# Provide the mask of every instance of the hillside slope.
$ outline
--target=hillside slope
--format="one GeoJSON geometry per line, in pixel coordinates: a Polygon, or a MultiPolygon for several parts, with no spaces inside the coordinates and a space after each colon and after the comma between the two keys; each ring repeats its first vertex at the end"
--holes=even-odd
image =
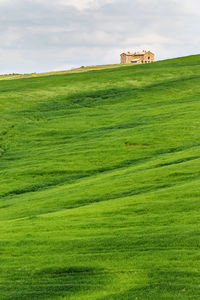
{"type": "Polygon", "coordinates": [[[165,299],[200,299],[200,231],[199,227],[200,210],[200,55],[143,65],[121,67],[83,73],[13,80],[0,81],[0,251],[1,255],[0,282],[0,300],[50,299],[95,299],[102,300],[129,299],[150,300],[165,299]]]}
{"type": "MultiPolygon", "coordinates": [[[[6,75],[0,74],[0,81],[2,80],[6,80],[21,79],[28,78],[41,77],[53,75],[59,75],[70,74],[86,72],[90,71],[107,69],[119,67],[121,65],[117,64],[113,64],[109,65],[103,65],[89,66],[85,67],[83,66],[81,67],[68,70],[58,71],[47,72],[39,73],[18,74],[4,74],[6,75]]],[[[123,66],[125,66],[124,64],[123,66]]],[[[122,65],[121,66],[122,68],[122,65]]]]}

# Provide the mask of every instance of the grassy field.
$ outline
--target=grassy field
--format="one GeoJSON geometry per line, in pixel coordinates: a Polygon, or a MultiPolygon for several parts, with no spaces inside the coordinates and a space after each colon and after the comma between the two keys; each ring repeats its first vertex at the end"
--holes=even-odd
{"type": "Polygon", "coordinates": [[[53,75],[60,75],[69,74],[80,73],[90,71],[106,69],[119,67],[119,64],[112,64],[110,65],[106,65],[88,66],[83,66],[79,68],[75,68],[70,70],[56,71],[40,73],[21,74],[5,74],[0,75],[0,81],[3,80],[10,80],[17,79],[30,78],[53,75]]]}
{"type": "Polygon", "coordinates": [[[200,55],[144,65],[119,67],[74,74],[55,75],[13,80],[1,80],[0,85],[0,264],[0,300],[70,299],[120,300],[200,299],[200,118],[200,55]]]}

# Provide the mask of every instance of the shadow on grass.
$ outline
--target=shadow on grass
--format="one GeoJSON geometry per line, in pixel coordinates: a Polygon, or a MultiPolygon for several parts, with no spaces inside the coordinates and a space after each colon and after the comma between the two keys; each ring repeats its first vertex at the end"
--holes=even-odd
{"type": "Polygon", "coordinates": [[[180,271],[173,270],[165,271],[161,271],[155,270],[155,273],[150,271],[149,278],[149,283],[144,285],[127,290],[123,292],[118,293],[99,298],[98,300],[139,300],[139,299],[143,300],[168,299],[168,300],[177,299],[183,300],[190,299],[200,299],[200,289],[198,284],[200,277],[198,272],[180,271]]]}
{"type": "Polygon", "coordinates": [[[23,300],[32,299],[30,300],[39,299],[50,299],[56,297],[63,296],[67,297],[71,295],[76,295],[76,293],[87,293],[93,290],[101,289],[106,282],[106,278],[105,274],[102,269],[86,267],[75,267],[57,268],[49,268],[33,274],[19,271],[6,281],[4,285],[1,286],[1,300],[23,300]]]}
{"type": "MultiPolygon", "coordinates": [[[[178,88],[181,90],[185,84],[190,85],[190,82],[194,80],[198,80],[200,76],[186,76],[181,78],[165,80],[160,82],[152,83],[148,85],[140,87],[139,86],[125,87],[121,87],[117,88],[115,87],[108,89],[105,88],[100,90],[90,91],[92,92],[85,91],[73,93],[66,95],[62,95],[53,96],[52,98],[44,99],[44,102],[34,105],[33,105],[31,109],[20,111],[20,115],[23,114],[23,116],[30,117],[31,121],[33,117],[44,118],[55,116],[70,116],[68,115],[79,113],[79,108],[94,108],[100,106],[110,105],[124,102],[132,98],[132,99],[141,98],[142,93],[150,92],[161,91],[161,87],[165,90],[166,88],[169,92],[169,89],[178,88]]],[[[176,103],[189,102],[196,100],[194,99],[177,99],[170,102],[169,100],[165,101],[164,98],[162,102],[156,103],[151,102],[151,106],[169,105],[173,105],[176,103]]],[[[143,106],[142,102],[139,104],[143,106]]]]}

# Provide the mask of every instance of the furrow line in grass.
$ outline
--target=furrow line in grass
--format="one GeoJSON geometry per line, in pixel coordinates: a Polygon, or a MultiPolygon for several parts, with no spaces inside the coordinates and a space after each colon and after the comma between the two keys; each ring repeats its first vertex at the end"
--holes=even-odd
{"type": "MultiPolygon", "coordinates": [[[[155,156],[150,156],[152,157],[141,158],[123,161],[115,165],[110,167],[93,170],[89,174],[81,175],[75,175],[71,177],[68,176],[60,179],[53,179],[55,181],[42,184],[38,184],[33,185],[20,189],[9,192],[5,194],[1,195],[1,198],[5,198],[9,196],[19,195],[29,193],[35,192],[43,190],[50,188],[54,188],[61,185],[72,185],[85,179],[94,178],[98,177],[101,175],[109,175],[113,176],[114,172],[118,172],[121,170],[126,169],[123,171],[130,171],[130,168],[136,167],[155,159],[155,156]]],[[[138,173],[144,171],[152,170],[177,164],[185,163],[189,161],[198,160],[200,156],[191,156],[193,157],[184,158],[169,162],[158,164],[151,167],[145,167],[134,170],[131,171],[131,174],[138,173]]],[[[164,155],[176,151],[173,147],[171,150],[167,150],[157,157],[158,158],[164,155]]],[[[181,147],[176,149],[178,153],[178,151],[183,151],[181,147]]],[[[183,150],[188,149],[187,147],[183,150]]]]}
{"type": "Polygon", "coordinates": [[[80,208],[89,206],[97,203],[104,202],[109,202],[113,200],[129,198],[129,197],[140,196],[146,194],[155,192],[159,192],[166,189],[169,189],[182,186],[184,184],[190,181],[192,182],[195,181],[199,181],[200,177],[200,173],[192,178],[183,179],[179,182],[174,184],[164,184],[157,186],[147,186],[132,190],[127,191],[117,194],[110,195],[106,195],[103,197],[97,198],[92,201],[87,201],[90,199],[81,199],[81,203],[77,201],[74,205],[69,206],[71,205],[64,207],[66,208],[57,209],[43,213],[37,215],[45,215],[64,211],[69,210],[75,210],[80,208]]]}
{"type": "Polygon", "coordinates": [[[66,209],[72,209],[77,208],[95,203],[108,201],[135,196],[146,194],[148,193],[160,191],[165,189],[170,188],[181,186],[183,183],[187,183],[187,181],[191,181],[198,180],[200,179],[200,174],[199,174],[191,179],[191,177],[184,180],[185,179],[180,180],[182,181],[175,184],[164,184],[156,186],[147,186],[143,187],[133,190],[126,191],[118,194],[114,194],[111,196],[109,195],[102,197],[94,199],[94,201],[90,202],[85,202],[87,201],[86,199],[84,203],[84,199],[81,200],[81,203],[77,203],[77,205],[67,207],[66,209]]]}

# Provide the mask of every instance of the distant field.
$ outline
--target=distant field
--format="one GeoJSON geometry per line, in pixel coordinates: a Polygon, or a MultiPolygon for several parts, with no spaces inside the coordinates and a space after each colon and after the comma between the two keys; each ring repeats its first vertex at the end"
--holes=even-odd
{"type": "Polygon", "coordinates": [[[61,75],[74,73],[78,73],[90,71],[106,69],[119,67],[119,64],[113,64],[111,65],[106,65],[90,66],[82,67],[69,70],[57,71],[40,73],[22,74],[10,74],[0,75],[0,80],[9,80],[16,79],[29,78],[45,76],[54,75],[61,75]]]}
{"type": "Polygon", "coordinates": [[[143,65],[135,66],[102,66],[102,70],[72,73],[43,76],[0,81],[0,269],[0,300],[7,300],[63,299],[76,300],[125,300],[200,299],[200,95],[200,55],[143,65]]]}

